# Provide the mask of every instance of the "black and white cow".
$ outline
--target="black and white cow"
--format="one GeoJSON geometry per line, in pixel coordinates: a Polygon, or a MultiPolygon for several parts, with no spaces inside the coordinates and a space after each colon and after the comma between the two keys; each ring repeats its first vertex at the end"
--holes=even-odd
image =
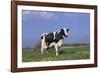
{"type": "Polygon", "coordinates": [[[41,36],[41,53],[43,53],[43,50],[46,49],[48,51],[49,48],[53,46],[54,46],[56,52],[56,56],[58,56],[58,48],[60,48],[63,42],[64,37],[67,37],[68,35],[68,33],[69,29],[62,28],[60,31],[56,32],[47,33],[43,33],[41,36]]]}

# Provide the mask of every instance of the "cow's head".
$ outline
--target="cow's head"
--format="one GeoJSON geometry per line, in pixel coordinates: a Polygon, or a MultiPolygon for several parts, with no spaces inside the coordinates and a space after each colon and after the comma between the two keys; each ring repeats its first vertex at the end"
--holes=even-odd
{"type": "Polygon", "coordinates": [[[66,37],[68,37],[68,33],[69,29],[63,28],[61,30],[62,35],[66,37]]]}

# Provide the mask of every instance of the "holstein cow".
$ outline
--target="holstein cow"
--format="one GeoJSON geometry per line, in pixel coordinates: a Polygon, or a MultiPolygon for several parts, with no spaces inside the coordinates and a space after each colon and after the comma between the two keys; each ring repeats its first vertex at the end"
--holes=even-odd
{"type": "Polygon", "coordinates": [[[58,48],[60,48],[62,44],[64,37],[68,37],[68,33],[66,33],[70,30],[68,29],[62,28],[59,32],[55,32],[47,33],[43,33],[41,36],[41,53],[43,53],[43,50],[46,49],[48,53],[48,49],[52,47],[53,45],[54,47],[56,52],[56,56],[58,56],[58,48]]]}

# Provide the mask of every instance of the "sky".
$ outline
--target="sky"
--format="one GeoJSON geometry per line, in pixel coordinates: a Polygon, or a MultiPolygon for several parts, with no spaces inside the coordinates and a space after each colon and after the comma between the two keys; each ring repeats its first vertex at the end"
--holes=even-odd
{"type": "Polygon", "coordinates": [[[62,28],[66,28],[67,30],[67,27],[70,31],[68,33],[68,37],[66,38],[64,38],[64,43],[68,44],[71,43],[69,44],[74,43],[89,43],[90,41],[90,14],[88,13],[84,13],[80,12],[82,13],[76,12],[78,13],[74,12],[60,12],[50,11],[52,12],[48,11],[42,11],[26,10],[22,10],[22,46],[23,48],[30,47],[34,47],[34,45],[38,43],[40,41],[41,35],[42,33],[47,32],[59,31],[62,28]]]}

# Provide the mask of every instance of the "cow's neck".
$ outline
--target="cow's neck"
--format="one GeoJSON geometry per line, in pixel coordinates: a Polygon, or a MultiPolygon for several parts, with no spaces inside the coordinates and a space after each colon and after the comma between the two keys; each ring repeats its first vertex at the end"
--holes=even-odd
{"type": "Polygon", "coordinates": [[[63,37],[62,32],[56,33],[56,37],[55,35],[56,39],[55,37],[55,42],[57,42],[61,39],[63,39],[63,37]]]}

